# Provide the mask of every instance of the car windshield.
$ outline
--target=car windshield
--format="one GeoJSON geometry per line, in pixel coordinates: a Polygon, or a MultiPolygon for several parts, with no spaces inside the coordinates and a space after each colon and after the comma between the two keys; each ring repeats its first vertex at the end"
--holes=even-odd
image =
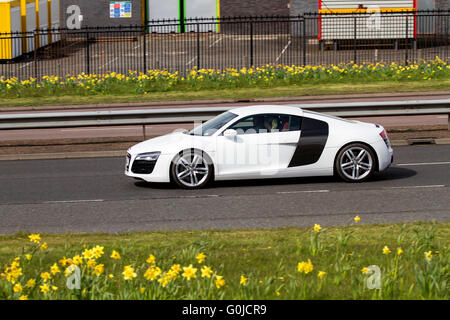
{"type": "Polygon", "coordinates": [[[225,112],[214,118],[209,120],[201,125],[195,128],[189,132],[190,135],[203,136],[210,136],[214,134],[214,133],[233,119],[237,117],[237,115],[231,112],[225,112]]]}

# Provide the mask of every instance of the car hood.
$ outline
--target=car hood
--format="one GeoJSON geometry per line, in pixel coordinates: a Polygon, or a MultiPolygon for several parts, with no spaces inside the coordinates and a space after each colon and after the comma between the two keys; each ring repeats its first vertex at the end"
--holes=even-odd
{"type": "Polygon", "coordinates": [[[141,153],[150,152],[161,152],[161,154],[169,154],[176,153],[185,149],[194,147],[202,149],[206,152],[210,147],[210,143],[211,137],[194,136],[180,132],[175,132],[147,140],[137,144],[128,149],[128,153],[133,155],[141,153]]]}

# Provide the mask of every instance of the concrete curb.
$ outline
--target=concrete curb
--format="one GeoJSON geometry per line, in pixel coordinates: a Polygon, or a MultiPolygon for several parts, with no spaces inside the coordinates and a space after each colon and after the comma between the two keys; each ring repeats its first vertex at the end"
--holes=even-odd
{"type": "Polygon", "coordinates": [[[126,157],[126,150],[121,150],[119,151],[92,151],[76,152],[54,153],[47,153],[25,154],[0,155],[0,161],[30,160],[38,160],[61,159],[68,159],[91,158],[96,158],[119,157],[126,157]]]}
{"type": "MultiPolygon", "coordinates": [[[[54,153],[46,153],[24,154],[0,155],[0,161],[32,160],[40,160],[63,159],[69,159],[92,158],[98,158],[121,157],[126,157],[126,150],[117,150],[115,151],[90,151],[76,152],[54,153]]],[[[391,142],[392,146],[396,147],[401,146],[405,146],[417,144],[427,144],[446,145],[450,145],[450,138],[443,138],[439,139],[430,139],[425,142],[416,142],[408,140],[392,140],[391,142]]]]}

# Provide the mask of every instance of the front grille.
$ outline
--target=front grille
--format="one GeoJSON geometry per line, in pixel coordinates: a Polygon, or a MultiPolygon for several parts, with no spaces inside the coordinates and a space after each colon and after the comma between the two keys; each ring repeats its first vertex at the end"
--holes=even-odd
{"type": "Polygon", "coordinates": [[[134,160],[131,170],[133,173],[138,174],[150,174],[153,172],[156,162],[157,161],[134,160]]]}

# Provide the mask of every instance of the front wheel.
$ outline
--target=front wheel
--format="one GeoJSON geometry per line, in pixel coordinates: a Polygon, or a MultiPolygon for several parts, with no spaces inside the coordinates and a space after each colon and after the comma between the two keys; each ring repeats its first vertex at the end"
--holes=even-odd
{"type": "Polygon", "coordinates": [[[338,174],[342,179],[348,182],[360,182],[368,180],[375,170],[375,156],[372,150],[364,144],[355,143],[347,146],[340,151],[337,156],[335,162],[335,167],[338,174]]]}
{"type": "Polygon", "coordinates": [[[183,151],[174,158],[171,168],[171,173],[173,181],[180,187],[188,189],[195,189],[204,187],[211,179],[213,172],[213,166],[208,156],[206,156],[203,152],[196,150],[189,150],[187,151],[183,151]]]}

